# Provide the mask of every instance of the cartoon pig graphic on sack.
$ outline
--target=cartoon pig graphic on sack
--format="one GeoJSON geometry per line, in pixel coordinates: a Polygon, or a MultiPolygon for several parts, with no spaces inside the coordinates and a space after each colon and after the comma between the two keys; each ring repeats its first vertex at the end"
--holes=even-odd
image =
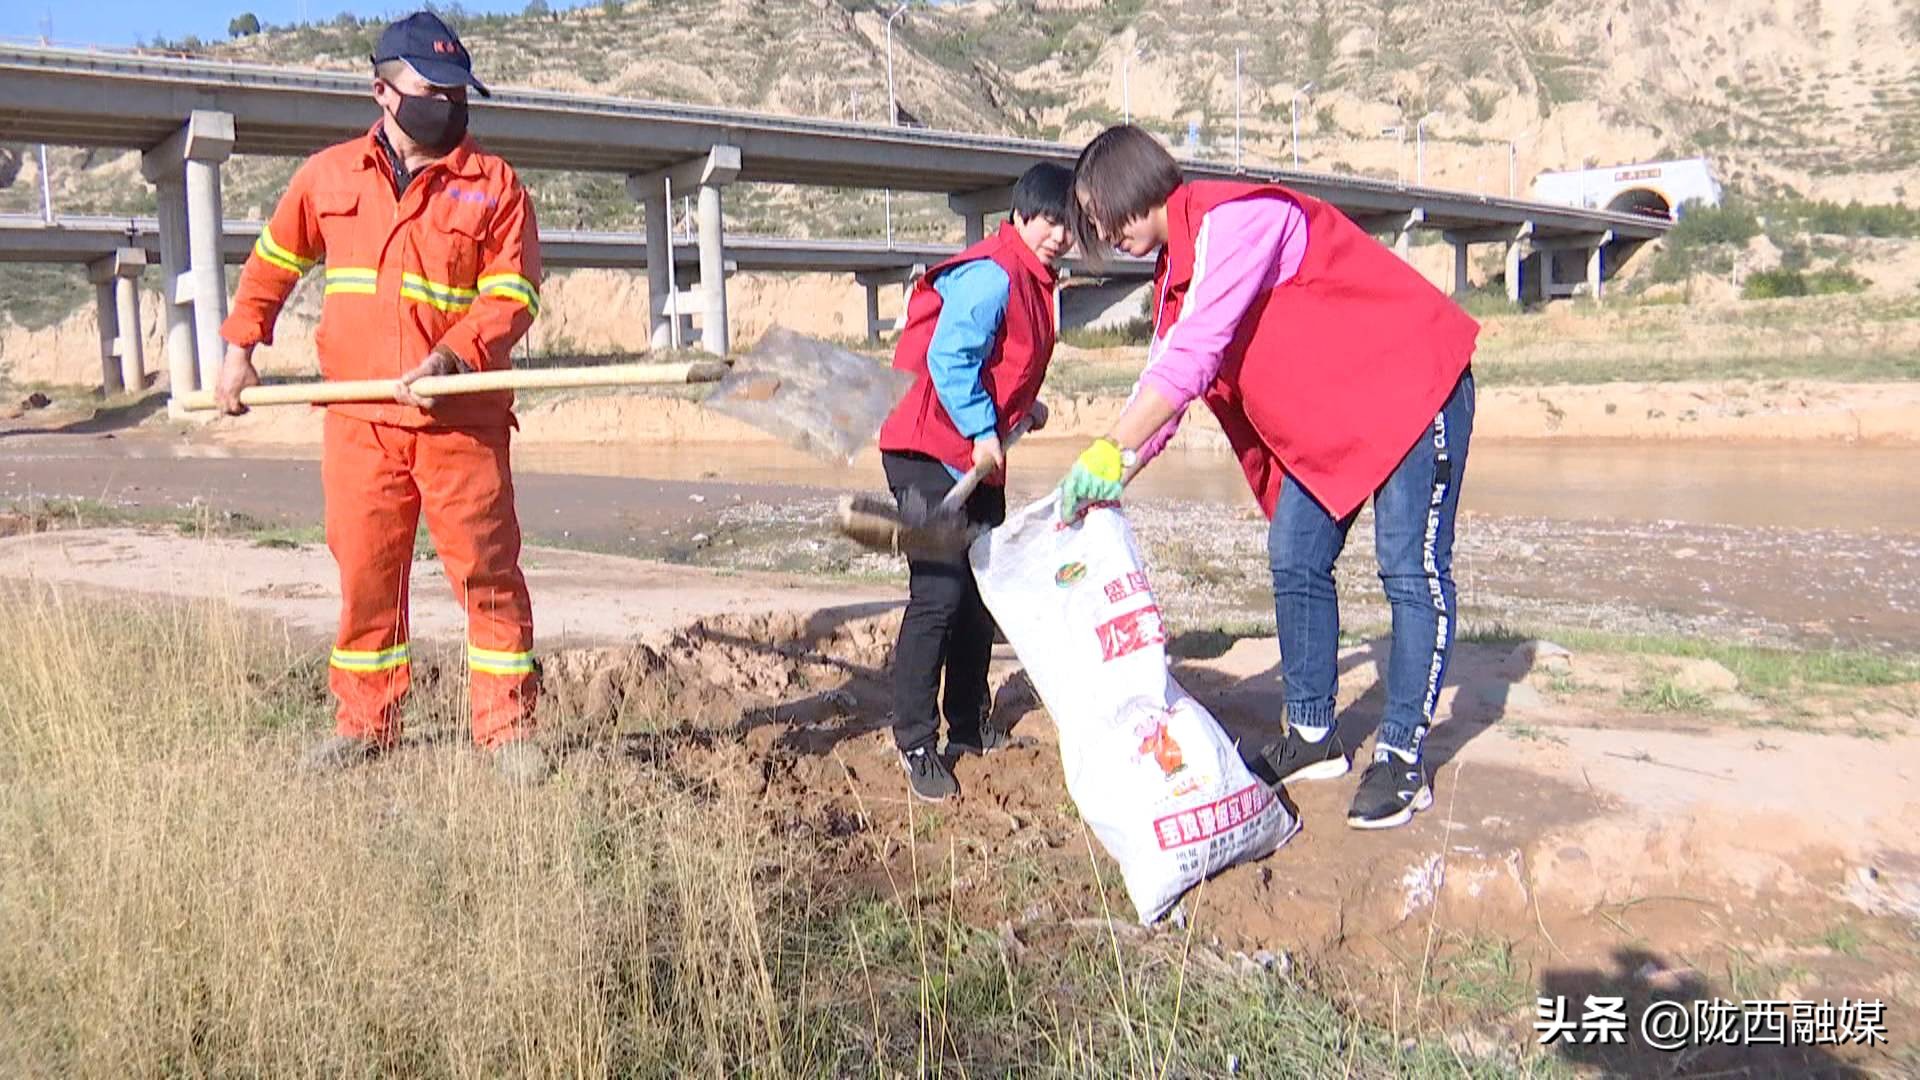
{"type": "Polygon", "coordinates": [[[1172,777],[1186,769],[1181,748],[1168,729],[1167,722],[1171,712],[1145,698],[1134,698],[1122,706],[1122,715],[1127,717],[1132,735],[1140,740],[1136,753],[1143,757],[1150,756],[1166,777],[1172,777]]]}

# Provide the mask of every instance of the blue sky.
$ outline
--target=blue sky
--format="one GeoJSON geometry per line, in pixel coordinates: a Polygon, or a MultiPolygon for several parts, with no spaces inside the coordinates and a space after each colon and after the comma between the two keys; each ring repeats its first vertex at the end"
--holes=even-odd
{"type": "MultiPolygon", "coordinates": [[[[0,38],[23,39],[42,35],[42,21],[51,18],[53,40],[63,43],[131,46],[138,39],[179,39],[192,34],[206,40],[224,39],[230,19],[249,10],[264,23],[283,24],[299,21],[303,7],[308,21],[323,22],[346,10],[364,17],[415,10],[406,0],[172,0],[52,0],[0,0],[0,38]]],[[[509,13],[524,10],[527,0],[462,0],[462,7],[473,13],[509,13]]],[[[577,6],[567,0],[547,0],[554,9],[577,6]]]]}

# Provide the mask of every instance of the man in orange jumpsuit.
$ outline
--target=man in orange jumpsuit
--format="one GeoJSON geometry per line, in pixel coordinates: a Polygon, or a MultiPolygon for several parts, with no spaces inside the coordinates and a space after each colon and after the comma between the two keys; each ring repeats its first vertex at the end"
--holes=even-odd
{"type": "Polygon", "coordinates": [[[410,685],[407,583],[421,511],[457,599],[465,607],[472,736],[510,779],[534,783],[546,775],[545,758],[528,738],[536,692],[530,600],[519,564],[520,540],[509,462],[511,392],[424,399],[411,389],[418,377],[510,367],[511,349],[538,313],[539,252],[532,202],[511,168],[466,135],[468,87],[488,96],[457,36],[432,13],[417,13],[387,27],[375,52],[372,89],[382,115],[365,136],[320,151],[299,168],[247,261],[223,335],[228,347],[215,392],[225,413],[244,413],[239,391],[260,381],[250,358],[255,345],[271,342],[276,317],[293,287],[316,263],[324,262],[324,299],[315,345],[325,379],[394,379],[394,402],[328,405],[324,425],[322,469],[327,541],[340,570],[344,606],[330,666],[330,686],[338,701],[336,733],[308,752],[302,764],[317,771],[345,768],[390,748],[399,736],[398,708],[410,685]]]}

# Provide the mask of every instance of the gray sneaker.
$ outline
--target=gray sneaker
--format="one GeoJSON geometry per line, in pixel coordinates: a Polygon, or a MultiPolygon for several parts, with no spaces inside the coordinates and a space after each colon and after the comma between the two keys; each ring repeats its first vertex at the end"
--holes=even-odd
{"type": "Polygon", "coordinates": [[[914,796],[926,802],[940,802],[957,793],[958,785],[948,766],[931,747],[923,747],[901,754],[902,764],[908,775],[910,787],[914,796]]]}
{"type": "Polygon", "coordinates": [[[551,771],[545,753],[529,740],[523,738],[504,744],[492,751],[493,764],[497,772],[511,784],[524,787],[537,786],[546,780],[551,771]]]}
{"type": "Polygon", "coordinates": [[[374,740],[333,734],[312,745],[301,758],[298,766],[302,772],[317,774],[337,773],[365,763],[380,753],[382,748],[374,740]]]}
{"type": "Polygon", "coordinates": [[[947,743],[948,752],[955,755],[966,754],[985,756],[1012,746],[1013,740],[1011,735],[990,726],[983,726],[977,734],[966,735],[950,734],[947,743]]]}

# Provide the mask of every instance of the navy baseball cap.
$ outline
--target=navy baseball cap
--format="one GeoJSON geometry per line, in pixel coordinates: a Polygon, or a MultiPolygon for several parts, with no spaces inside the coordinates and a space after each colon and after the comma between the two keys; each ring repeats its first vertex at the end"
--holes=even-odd
{"type": "Polygon", "coordinates": [[[487,98],[491,93],[472,72],[470,55],[457,36],[436,14],[422,10],[390,24],[382,33],[372,58],[375,65],[397,59],[405,62],[430,84],[436,87],[470,86],[487,98]]]}

